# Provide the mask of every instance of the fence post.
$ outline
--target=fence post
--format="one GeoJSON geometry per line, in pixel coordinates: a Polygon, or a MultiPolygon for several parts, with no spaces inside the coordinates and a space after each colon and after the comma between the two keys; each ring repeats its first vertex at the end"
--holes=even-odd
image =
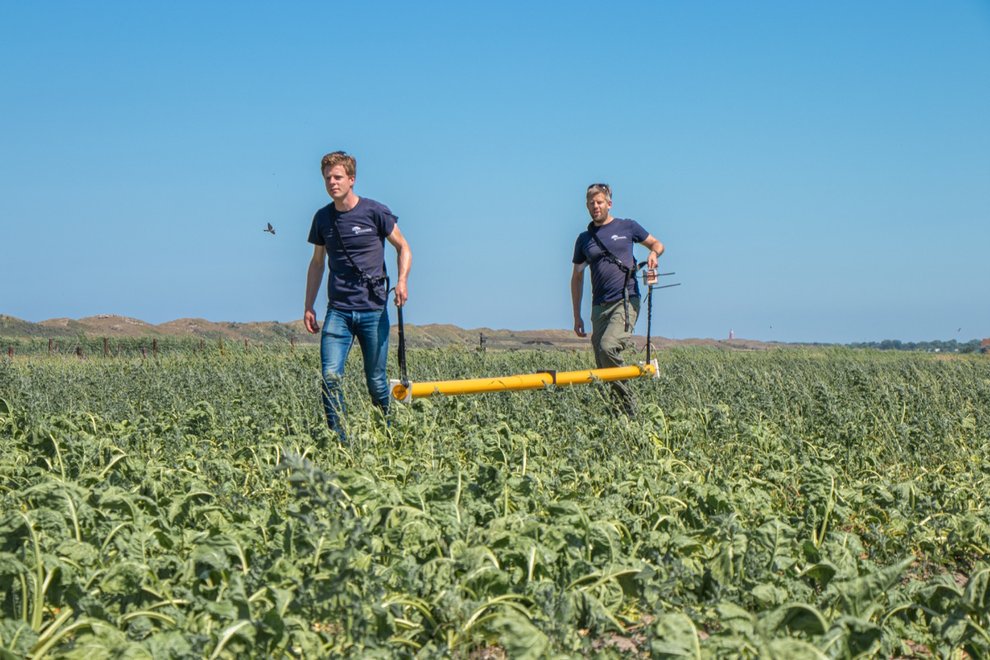
{"type": "Polygon", "coordinates": [[[290,347],[293,352],[294,352],[295,348],[295,340],[294,336],[290,336],[290,347]]]}
{"type": "Polygon", "coordinates": [[[248,341],[245,337],[244,342],[244,346],[246,350],[248,347],[248,341]]]}
{"type": "Polygon", "coordinates": [[[77,346],[75,352],[77,357],[81,358],[80,359],[84,358],[84,355],[83,350],[81,346],[77,346]]]}
{"type": "Polygon", "coordinates": [[[8,357],[12,359],[14,356],[14,350],[13,346],[8,346],[8,350],[7,351],[8,357]]]}
{"type": "Polygon", "coordinates": [[[109,354],[109,342],[107,337],[103,337],[103,356],[108,358],[109,354]]]}
{"type": "Polygon", "coordinates": [[[146,348],[143,345],[141,348],[142,358],[146,358],[147,356],[146,348]]]}
{"type": "Polygon", "coordinates": [[[157,359],[158,354],[158,350],[157,339],[155,338],[154,337],[152,345],[153,354],[157,359]]]}
{"type": "Polygon", "coordinates": [[[48,355],[51,356],[53,351],[53,339],[49,337],[48,342],[48,355]]]}

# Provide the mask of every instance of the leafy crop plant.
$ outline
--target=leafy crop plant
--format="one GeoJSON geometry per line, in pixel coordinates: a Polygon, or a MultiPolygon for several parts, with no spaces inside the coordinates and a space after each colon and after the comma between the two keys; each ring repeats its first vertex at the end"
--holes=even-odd
{"type": "MultiPolygon", "coordinates": [[[[975,355],[948,359],[917,353],[798,349],[743,353],[685,348],[660,352],[660,379],[630,382],[642,404],[637,419],[615,418],[605,386],[427,399],[394,408],[388,425],[366,400],[357,363],[347,370],[349,445],[338,445],[326,429],[319,403],[318,356],[313,348],[220,350],[189,347],[152,358],[33,356],[0,361],[0,657],[311,658],[319,657],[456,658],[634,657],[745,658],[990,657],[990,361],[975,355]]],[[[409,351],[410,377],[423,380],[586,368],[592,356],[578,353],[473,351],[449,348],[409,351]]]]}

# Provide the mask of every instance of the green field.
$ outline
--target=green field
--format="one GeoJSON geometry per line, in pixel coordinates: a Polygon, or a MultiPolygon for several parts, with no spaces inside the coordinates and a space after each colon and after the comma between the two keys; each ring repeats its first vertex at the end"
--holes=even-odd
{"type": "MultiPolygon", "coordinates": [[[[562,657],[809,658],[990,656],[990,358],[976,356],[941,359],[917,353],[795,349],[745,353],[683,348],[660,353],[660,379],[635,381],[642,412],[633,422],[611,417],[602,386],[429,400],[398,408],[387,430],[366,401],[359,363],[347,368],[351,446],[340,447],[327,435],[318,401],[318,357],[315,349],[216,351],[129,358],[17,357],[0,362],[0,657],[425,657],[497,658],[562,657]]],[[[560,352],[478,353],[448,349],[410,352],[410,377],[429,380],[587,367],[590,355],[560,352]]]]}

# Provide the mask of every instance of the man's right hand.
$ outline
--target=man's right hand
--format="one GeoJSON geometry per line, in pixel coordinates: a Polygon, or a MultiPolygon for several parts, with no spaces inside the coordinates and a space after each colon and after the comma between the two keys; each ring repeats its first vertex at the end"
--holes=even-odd
{"type": "Polygon", "coordinates": [[[320,327],[316,319],[316,315],[314,309],[306,309],[304,315],[304,324],[308,332],[315,334],[320,331],[320,327]]]}
{"type": "Polygon", "coordinates": [[[587,336],[584,328],[584,324],[582,318],[576,318],[574,322],[574,330],[577,336],[582,337],[582,338],[587,336]]]}

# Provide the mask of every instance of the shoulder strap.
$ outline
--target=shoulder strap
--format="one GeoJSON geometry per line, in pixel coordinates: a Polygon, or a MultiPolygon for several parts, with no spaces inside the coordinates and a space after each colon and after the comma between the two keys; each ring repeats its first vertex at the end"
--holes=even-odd
{"type": "Polygon", "coordinates": [[[592,239],[603,253],[603,258],[617,266],[624,274],[625,278],[623,289],[624,326],[625,332],[631,332],[633,328],[630,323],[629,310],[629,286],[630,282],[635,276],[636,263],[634,257],[632,269],[625,265],[606,246],[598,237],[595,229],[594,222],[588,224],[588,230],[592,239]]]}
{"type": "Polygon", "coordinates": [[[346,247],[337,222],[337,215],[331,211],[331,216],[337,240],[344,255],[351,267],[358,273],[360,281],[366,283],[370,286],[375,286],[388,281],[387,266],[383,260],[383,271],[384,275],[377,277],[373,277],[369,275],[356,264],[346,247]]]}
{"type": "Polygon", "coordinates": [[[595,230],[594,224],[593,222],[588,224],[588,230],[592,239],[603,253],[605,259],[612,263],[621,269],[624,274],[629,275],[631,271],[630,267],[623,264],[616,255],[609,250],[603,242],[599,239],[595,230]]]}

